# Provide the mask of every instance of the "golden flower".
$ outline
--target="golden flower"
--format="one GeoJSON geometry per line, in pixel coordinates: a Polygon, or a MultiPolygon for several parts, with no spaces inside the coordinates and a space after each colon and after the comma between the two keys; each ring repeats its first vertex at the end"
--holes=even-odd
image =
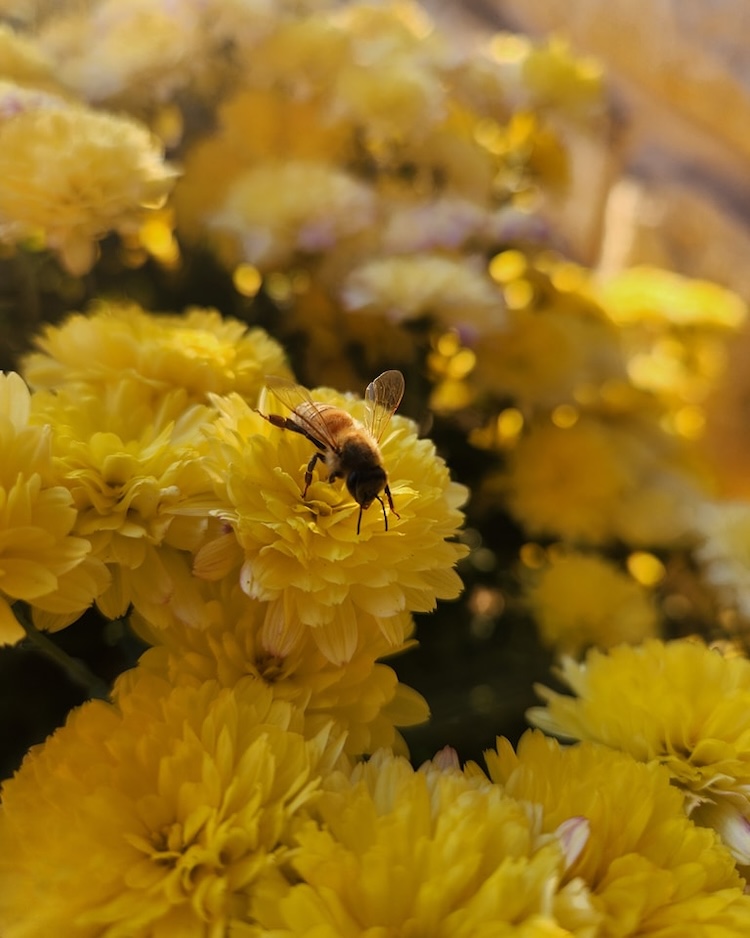
{"type": "Polygon", "coordinates": [[[237,240],[242,259],[265,268],[287,263],[297,253],[317,254],[328,250],[344,237],[367,229],[375,221],[375,197],[370,188],[336,167],[313,161],[286,160],[275,162],[265,161],[254,166],[235,179],[227,191],[224,203],[208,220],[209,227],[232,236],[237,240]]]}
{"type": "Polygon", "coordinates": [[[609,424],[586,416],[570,426],[560,427],[551,422],[535,424],[510,453],[506,484],[510,511],[534,535],[551,535],[591,544],[600,544],[616,539],[635,545],[671,545],[688,536],[690,507],[699,492],[696,480],[680,462],[681,453],[657,427],[644,421],[621,422],[609,424]]]}
{"type": "Polygon", "coordinates": [[[230,688],[247,675],[269,687],[275,697],[292,703],[304,713],[306,734],[310,736],[332,723],[345,734],[345,750],[356,756],[387,746],[406,754],[406,746],[396,728],[425,722],[430,714],[426,703],[419,693],[400,683],[394,671],[377,659],[401,652],[412,646],[413,622],[406,613],[392,619],[393,633],[386,639],[374,618],[361,612],[352,631],[357,644],[344,665],[331,663],[317,648],[312,631],[298,626],[299,635],[283,621],[283,602],[260,603],[245,596],[237,585],[226,582],[204,584],[199,602],[203,611],[197,627],[173,615],[169,623],[152,626],[136,613],[133,623],[141,636],[156,646],[145,653],[138,665],[165,676],[172,685],[197,684],[210,679],[230,688]]]}
{"type": "Polygon", "coordinates": [[[432,938],[477,938],[481,936],[522,935],[534,938],[596,935],[597,918],[586,890],[576,878],[563,883],[569,861],[564,848],[564,829],[556,835],[541,835],[538,814],[533,808],[505,795],[499,787],[436,764],[415,771],[406,761],[381,751],[368,763],[357,766],[350,778],[338,773],[326,779],[324,793],[311,809],[314,819],[298,830],[292,864],[299,882],[273,896],[258,893],[250,909],[260,925],[237,930],[242,938],[272,934],[281,938],[312,936],[428,935],[432,938]]]}
{"type": "Polygon", "coordinates": [[[734,500],[730,501],[711,501],[695,504],[693,514],[694,529],[699,541],[694,554],[701,568],[702,577],[725,603],[736,608],[744,619],[750,619],[750,502],[734,500]]]}
{"type": "MultiPolygon", "coordinates": [[[[386,527],[383,511],[372,509],[362,514],[361,533],[357,534],[359,507],[339,484],[329,484],[324,471],[317,472],[303,500],[304,470],[315,450],[304,436],[275,428],[235,395],[215,401],[222,415],[216,424],[206,465],[213,475],[219,505],[213,514],[232,530],[208,542],[196,556],[196,575],[217,580],[239,566],[241,587],[249,597],[269,601],[284,599],[284,621],[315,627],[315,640],[323,654],[340,663],[356,646],[356,618],[361,611],[384,620],[381,627],[388,631],[387,619],[404,611],[429,612],[438,599],[456,598],[462,585],[453,567],[467,549],[451,540],[462,522],[460,507],[466,497],[466,488],[450,480],[447,468],[429,440],[418,440],[413,422],[396,415],[380,445],[397,515],[391,513],[386,527]]],[[[355,419],[364,419],[364,403],[324,388],[312,392],[313,399],[347,409],[355,419]]]]}
{"type": "Polygon", "coordinates": [[[71,106],[66,108],[43,108],[22,112],[12,119],[0,123],[0,238],[17,241],[41,232],[50,248],[57,252],[62,262],[72,274],[82,274],[90,268],[96,256],[96,241],[109,231],[128,232],[136,229],[147,211],[162,204],[171,188],[175,173],[164,163],[162,153],[145,128],[129,119],[71,106]]]}
{"type": "Polygon", "coordinates": [[[94,557],[108,565],[112,578],[111,586],[96,599],[99,607],[110,619],[122,616],[131,602],[156,617],[169,599],[189,608],[194,593],[188,552],[196,547],[206,528],[206,516],[176,518],[173,512],[186,498],[201,492],[210,493],[210,482],[198,460],[204,444],[203,428],[214,418],[210,408],[189,404],[186,393],[177,389],[165,394],[155,407],[148,387],[139,382],[122,380],[119,384],[98,389],[73,385],[53,393],[40,390],[32,398],[32,422],[52,425],[56,480],[68,490],[77,513],[74,531],[92,544],[94,557]]]}
{"type": "MultiPolygon", "coordinates": [[[[90,541],[74,535],[77,513],[70,494],[55,476],[52,457],[50,427],[30,425],[30,394],[19,375],[12,373],[0,376],[0,450],[3,454],[0,469],[0,644],[18,642],[24,634],[11,608],[12,603],[19,600],[30,604],[35,610],[48,610],[60,613],[64,620],[57,625],[67,624],[92,604],[96,595],[106,587],[108,580],[103,564],[90,558],[91,546],[90,541]]],[[[37,623],[47,628],[48,622],[42,621],[37,623]]]]}
{"type": "Polygon", "coordinates": [[[174,688],[157,676],[138,668],[117,694],[117,706],[93,700],[72,713],[66,725],[28,755],[18,773],[3,786],[3,808],[0,817],[0,928],[5,938],[63,934],[68,938],[126,935],[136,938],[158,935],[211,936],[226,935],[233,920],[243,918],[253,892],[275,876],[285,857],[294,818],[315,792],[321,775],[337,758],[337,747],[324,731],[308,742],[302,734],[302,716],[289,704],[275,699],[263,683],[247,678],[228,689],[211,682],[174,688]]]}
{"type": "MultiPolygon", "coordinates": [[[[516,755],[507,740],[498,740],[497,750],[485,753],[491,778],[502,787],[506,795],[539,806],[543,832],[551,832],[572,816],[588,823],[589,836],[567,871],[591,889],[591,902],[602,918],[597,934],[618,938],[647,935],[743,935],[750,927],[750,896],[743,894],[743,884],[730,855],[712,831],[698,827],[684,815],[680,793],[670,785],[669,775],[659,765],[640,765],[629,756],[589,743],[565,747],[533,730],[521,738],[516,755]]],[[[627,712],[627,702],[620,699],[617,704],[621,713],[627,712]]]]}
{"type": "Polygon", "coordinates": [[[34,342],[40,351],[27,355],[22,362],[22,373],[33,388],[53,388],[78,383],[101,389],[115,385],[124,379],[141,383],[151,390],[155,400],[180,387],[187,392],[189,402],[205,403],[208,392],[223,394],[235,390],[253,404],[257,402],[266,374],[290,375],[282,348],[261,329],[251,328],[232,318],[223,319],[214,309],[190,308],[181,315],[148,313],[135,304],[99,302],[88,315],[72,314],[59,325],[47,325],[34,342]]]}
{"type": "Polygon", "coordinates": [[[531,574],[524,594],[525,602],[535,620],[542,642],[547,646],[575,656],[589,646],[607,647],[625,642],[636,643],[655,634],[658,627],[658,617],[655,605],[646,589],[608,560],[593,554],[569,551],[551,557],[548,565],[531,574]]]}
{"type": "Polygon", "coordinates": [[[532,723],[546,731],[567,738],[591,740],[627,753],[639,761],[666,766],[674,784],[683,791],[687,811],[701,824],[704,810],[708,824],[713,804],[733,813],[736,827],[745,830],[743,848],[732,847],[740,862],[748,863],[750,847],[747,831],[750,824],[750,729],[745,718],[750,704],[750,662],[740,657],[726,657],[690,639],[665,642],[652,639],[637,647],[622,645],[605,654],[593,649],[580,664],[566,657],[561,663],[560,677],[576,696],[562,695],[543,686],[536,687],[546,706],[532,708],[527,715],[532,723]]]}

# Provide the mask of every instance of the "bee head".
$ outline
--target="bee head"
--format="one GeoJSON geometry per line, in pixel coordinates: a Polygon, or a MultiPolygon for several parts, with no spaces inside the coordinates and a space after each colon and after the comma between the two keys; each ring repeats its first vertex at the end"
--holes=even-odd
{"type": "Polygon", "coordinates": [[[352,496],[362,509],[368,509],[386,485],[387,478],[385,471],[381,466],[374,465],[372,466],[352,471],[346,478],[346,486],[352,496]]]}

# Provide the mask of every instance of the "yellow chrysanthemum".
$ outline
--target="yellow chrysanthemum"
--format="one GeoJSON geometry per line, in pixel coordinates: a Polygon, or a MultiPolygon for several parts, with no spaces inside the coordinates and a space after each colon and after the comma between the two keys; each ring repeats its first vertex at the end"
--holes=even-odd
{"type": "Polygon", "coordinates": [[[593,544],[619,539],[636,546],[670,545],[686,537],[689,527],[689,509],[699,490],[687,467],[680,465],[679,456],[668,439],[646,422],[609,424],[590,418],[581,418],[571,426],[560,427],[551,422],[535,425],[510,453],[506,483],[510,510],[532,535],[556,535],[570,540],[593,544]]]}
{"type": "Polygon", "coordinates": [[[102,563],[90,558],[91,544],[87,539],[74,535],[77,513],[69,491],[60,484],[53,467],[50,427],[30,425],[30,393],[19,375],[11,373],[0,377],[0,482],[0,644],[18,642],[24,634],[11,609],[11,604],[18,600],[31,604],[35,610],[49,610],[60,614],[67,623],[84,611],[107,585],[108,577],[102,563]]]}
{"type": "MultiPolygon", "coordinates": [[[[516,755],[507,740],[498,740],[498,750],[486,753],[490,774],[508,796],[540,806],[543,832],[553,831],[568,818],[576,816],[587,822],[590,835],[568,871],[591,888],[593,906],[603,916],[597,934],[611,938],[648,935],[693,936],[741,936],[750,929],[750,896],[743,894],[743,884],[730,855],[713,832],[696,826],[684,814],[680,793],[671,786],[668,773],[657,765],[642,766],[627,755],[586,743],[567,748],[535,731],[521,737],[516,755]]],[[[619,709],[624,712],[628,707],[620,700],[619,709]]]]}
{"type": "MultiPolygon", "coordinates": [[[[273,427],[236,395],[215,401],[221,412],[206,463],[214,477],[219,505],[213,514],[232,530],[202,547],[195,561],[196,575],[217,580],[241,565],[240,582],[247,596],[265,601],[283,600],[285,622],[316,627],[316,644],[329,659],[342,663],[357,645],[353,630],[358,610],[385,620],[404,611],[429,612],[438,600],[456,598],[462,584],[453,566],[467,548],[452,541],[463,519],[459,507],[466,498],[466,488],[450,480],[447,468],[429,440],[418,440],[413,422],[396,416],[380,444],[396,512],[389,515],[387,527],[377,504],[362,515],[361,533],[357,534],[359,507],[339,484],[328,483],[325,471],[318,471],[303,500],[304,471],[315,449],[302,435],[273,427]]],[[[364,404],[327,389],[313,390],[312,399],[346,408],[356,420],[364,417],[364,404]]]]}
{"type": "Polygon", "coordinates": [[[205,403],[208,392],[223,394],[236,391],[251,403],[256,404],[267,374],[290,375],[282,348],[261,329],[248,327],[235,319],[223,319],[215,309],[190,308],[182,315],[151,314],[134,305],[101,302],[88,315],[72,314],[61,325],[48,325],[34,342],[41,351],[27,355],[22,364],[23,375],[33,388],[54,388],[79,383],[94,388],[114,386],[123,380],[140,382],[152,391],[155,401],[177,387],[186,390],[190,402],[205,403]]]}
{"type": "Polygon", "coordinates": [[[125,379],[118,385],[97,390],[76,386],[53,393],[40,390],[32,399],[32,421],[52,425],[56,480],[70,492],[77,514],[74,531],[92,544],[94,556],[107,565],[113,578],[110,587],[96,599],[101,610],[112,619],[124,615],[131,602],[155,618],[171,598],[186,614],[193,596],[189,551],[196,548],[206,528],[206,515],[176,518],[174,510],[190,496],[210,492],[210,483],[198,458],[205,445],[203,429],[214,417],[210,408],[189,404],[185,393],[177,390],[167,393],[155,407],[147,385],[125,379]]]}
{"type": "Polygon", "coordinates": [[[95,700],[74,711],[65,726],[27,756],[20,770],[4,785],[0,830],[0,929],[5,938],[37,938],[41,935],[64,935],[68,938],[226,935],[233,919],[243,918],[253,892],[274,876],[286,853],[293,818],[314,793],[320,775],[336,759],[337,747],[324,731],[308,742],[302,734],[302,716],[290,705],[276,699],[262,683],[248,678],[227,689],[209,681],[199,686],[174,688],[153,674],[140,670],[129,676],[115,706],[95,700]]]}
{"type": "Polygon", "coordinates": [[[385,747],[407,751],[397,728],[425,722],[430,714],[426,703],[419,693],[400,683],[394,671],[377,660],[410,648],[413,623],[406,613],[393,618],[393,634],[387,640],[374,618],[360,612],[352,629],[357,645],[344,665],[333,664],[319,651],[309,629],[300,628],[299,635],[283,620],[283,603],[262,603],[249,599],[240,589],[227,583],[205,584],[201,596],[202,615],[197,627],[174,616],[168,624],[151,627],[138,615],[133,622],[139,634],[156,645],[141,658],[140,666],[166,676],[172,685],[200,683],[210,678],[229,688],[248,675],[270,687],[275,698],[291,702],[304,713],[307,736],[332,723],[346,733],[345,750],[355,756],[385,747]]]}
{"type": "Polygon", "coordinates": [[[427,254],[381,258],[369,261],[351,271],[340,288],[344,307],[351,312],[378,312],[395,323],[427,315],[435,317],[448,326],[458,326],[481,334],[491,328],[501,328],[505,321],[504,306],[501,295],[487,275],[469,259],[427,254]]]}
{"type": "Polygon", "coordinates": [[[699,540],[695,555],[701,566],[703,578],[716,592],[723,602],[736,608],[744,619],[750,619],[750,504],[746,501],[717,501],[694,505],[693,520],[696,534],[699,540]]]}
{"type": "Polygon", "coordinates": [[[312,161],[285,160],[259,163],[234,180],[230,186],[223,204],[209,220],[209,226],[217,231],[230,234],[237,240],[241,259],[265,268],[286,264],[298,253],[318,254],[332,248],[342,238],[367,229],[375,221],[375,197],[369,187],[335,166],[312,161]]]}
{"type": "Polygon", "coordinates": [[[712,823],[715,805],[723,810],[723,834],[740,863],[750,864],[750,798],[750,729],[746,717],[750,704],[750,662],[741,657],[725,657],[699,643],[683,639],[667,643],[652,639],[639,646],[619,646],[606,654],[592,649],[582,664],[563,658],[559,676],[576,696],[565,696],[541,685],[536,688],[546,705],[529,710],[529,721],[546,731],[567,738],[592,740],[629,754],[639,761],[664,765],[685,796],[686,808],[699,823],[712,823]]]}
{"type": "Polygon", "coordinates": [[[0,239],[16,241],[40,233],[71,273],[82,274],[90,268],[96,256],[96,241],[109,231],[128,232],[137,228],[147,211],[162,204],[171,190],[175,173],[164,162],[162,152],[144,127],[132,120],[71,106],[67,108],[43,108],[26,111],[0,123],[0,239]]]}
{"type": "Polygon", "coordinates": [[[655,634],[658,626],[658,617],[655,605],[644,588],[612,563],[597,555],[567,552],[552,557],[545,567],[530,574],[528,586],[525,591],[525,601],[537,625],[542,642],[547,646],[574,656],[589,646],[608,647],[622,642],[637,643],[655,634]]]}
{"type": "Polygon", "coordinates": [[[591,907],[587,891],[576,878],[562,885],[569,859],[564,849],[564,827],[558,836],[540,835],[537,811],[505,795],[499,788],[453,770],[430,767],[417,772],[404,760],[380,752],[368,764],[357,766],[350,779],[339,773],[329,778],[323,795],[313,808],[314,821],[298,830],[293,865],[299,883],[275,895],[258,894],[251,911],[261,924],[237,930],[242,938],[272,934],[281,938],[324,936],[428,935],[432,938],[485,938],[516,935],[531,938],[594,937],[598,917],[591,907]]]}

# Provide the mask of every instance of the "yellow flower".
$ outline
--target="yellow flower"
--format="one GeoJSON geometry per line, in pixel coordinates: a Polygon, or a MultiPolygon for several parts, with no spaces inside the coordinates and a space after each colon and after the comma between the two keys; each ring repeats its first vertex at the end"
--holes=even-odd
{"type": "Polygon", "coordinates": [[[744,619],[750,619],[750,502],[738,501],[708,502],[695,505],[693,515],[694,529],[700,541],[694,554],[701,567],[702,577],[716,592],[723,602],[735,607],[744,619]]]}
{"type": "MultiPolygon", "coordinates": [[[[96,595],[106,587],[108,580],[103,564],[90,558],[91,546],[88,540],[74,535],[77,513],[70,494],[56,479],[52,460],[50,427],[30,425],[30,394],[19,375],[12,373],[0,376],[0,495],[0,644],[18,642],[24,634],[11,609],[11,603],[19,600],[30,604],[35,610],[48,610],[60,613],[66,625],[92,604],[96,595]]],[[[40,626],[48,627],[47,621],[39,621],[40,626]]]]}
{"type": "Polygon", "coordinates": [[[132,120],[71,106],[66,108],[42,108],[26,111],[0,124],[0,239],[18,241],[41,232],[50,248],[59,254],[61,261],[72,274],[84,274],[95,260],[97,240],[110,231],[125,232],[136,230],[147,211],[164,203],[176,174],[164,163],[162,153],[144,127],[132,120]]]}
{"type": "Polygon", "coordinates": [[[131,602],[156,617],[170,599],[187,611],[193,599],[189,551],[196,548],[206,528],[206,515],[176,519],[173,510],[196,492],[210,493],[210,483],[198,458],[205,444],[202,430],[214,417],[210,408],[188,404],[185,392],[174,390],[166,394],[155,407],[147,385],[123,379],[119,385],[96,390],[76,385],[53,393],[40,390],[32,399],[32,421],[52,425],[56,480],[69,491],[76,511],[75,532],[92,544],[94,557],[107,565],[113,578],[110,587],[96,598],[99,608],[112,619],[123,615],[131,602]]]}
{"type": "Polygon", "coordinates": [[[367,229],[375,222],[375,199],[371,189],[345,172],[331,165],[312,161],[285,160],[276,162],[265,161],[254,166],[233,181],[228,190],[224,202],[208,220],[209,227],[221,232],[230,234],[237,240],[242,259],[265,268],[286,264],[298,253],[318,254],[329,250],[345,237],[367,229]]]}
{"type": "MultiPolygon", "coordinates": [[[[283,600],[285,622],[315,627],[318,647],[330,660],[342,663],[356,646],[356,617],[361,611],[385,620],[381,627],[388,633],[388,619],[402,612],[429,612],[438,600],[456,598],[462,585],[453,565],[467,550],[453,541],[463,517],[459,507],[466,498],[466,488],[450,480],[448,470],[430,441],[417,439],[414,423],[396,415],[380,445],[396,512],[388,517],[387,531],[383,511],[376,505],[362,515],[361,533],[357,534],[359,507],[341,485],[328,483],[324,470],[317,472],[303,500],[304,470],[315,450],[302,435],[275,428],[235,395],[215,400],[220,412],[206,465],[213,475],[219,506],[214,513],[231,531],[206,543],[196,558],[196,575],[218,580],[240,566],[240,583],[247,596],[265,601],[283,600]]],[[[357,419],[364,419],[364,403],[326,389],[313,390],[312,399],[347,409],[357,419]]]]}
{"type": "Polygon", "coordinates": [[[657,610],[647,591],[638,583],[610,562],[596,555],[571,551],[553,556],[544,568],[531,574],[525,593],[525,602],[536,622],[542,642],[547,646],[574,656],[590,645],[607,647],[624,642],[636,643],[655,634],[658,624],[657,610]]]}
{"type": "Polygon", "coordinates": [[[322,936],[428,935],[432,938],[484,938],[519,935],[531,938],[565,938],[596,935],[597,914],[592,909],[587,891],[575,878],[563,885],[568,860],[560,836],[540,834],[537,811],[505,795],[498,786],[432,765],[417,772],[404,760],[381,751],[368,763],[357,767],[349,778],[337,773],[326,780],[324,793],[312,808],[313,820],[298,831],[292,864],[300,882],[270,897],[259,892],[251,908],[260,925],[238,930],[237,935],[249,938],[269,934],[282,938],[322,936]]]}
{"type": "Polygon", "coordinates": [[[99,302],[88,315],[72,314],[59,325],[48,325],[34,343],[41,351],[26,355],[22,365],[23,374],[32,387],[56,389],[66,384],[85,384],[92,388],[115,386],[124,379],[139,382],[152,391],[155,401],[179,387],[186,391],[190,402],[205,403],[208,392],[223,394],[234,390],[255,405],[268,374],[291,376],[281,347],[260,328],[251,328],[232,318],[223,319],[215,309],[190,308],[182,315],[152,314],[135,305],[99,302]]]}
{"type": "Polygon", "coordinates": [[[95,700],[73,712],[65,726],[28,755],[18,773],[3,786],[3,808],[0,817],[0,927],[5,938],[63,934],[68,938],[226,935],[233,919],[243,918],[252,893],[273,876],[285,856],[294,818],[314,793],[321,773],[337,759],[337,744],[331,743],[325,731],[308,742],[302,734],[302,716],[290,705],[277,699],[259,682],[248,677],[229,689],[210,681],[195,687],[173,687],[153,674],[138,669],[117,694],[117,706],[95,700]]]}
{"type": "Polygon", "coordinates": [[[225,582],[205,584],[201,596],[202,615],[197,627],[173,615],[170,622],[152,627],[137,614],[132,621],[140,635],[156,645],[143,656],[138,665],[165,676],[172,685],[197,684],[210,679],[230,688],[248,674],[271,689],[274,697],[294,704],[304,713],[306,733],[309,737],[331,722],[345,734],[345,751],[357,756],[382,747],[394,748],[405,754],[406,746],[396,728],[424,722],[430,715],[425,701],[417,692],[399,682],[395,672],[377,659],[404,651],[412,645],[413,622],[406,613],[393,618],[393,634],[386,639],[374,618],[361,612],[353,629],[357,645],[345,665],[334,665],[320,652],[309,629],[303,629],[291,644],[283,639],[295,633],[283,620],[283,603],[260,603],[245,596],[238,587],[225,582]]]}
{"type": "Polygon", "coordinates": [[[350,312],[377,312],[396,322],[430,315],[449,326],[459,326],[480,335],[489,328],[501,328],[505,322],[505,312],[501,295],[492,282],[471,259],[427,254],[416,254],[370,260],[352,270],[343,282],[341,293],[343,305],[350,312]]]}
{"type": "Polygon", "coordinates": [[[735,828],[742,826],[745,830],[743,847],[731,847],[740,861],[746,864],[750,858],[750,846],[747,831],[750,820],[750,730],[746,717],[750,704],[750,662],[740,657],[725,657],[697,642],[678,640],[667,643],[652,639],[637,647],[622,645],[605,654],[592,649],[580,665],[569,658],[563,659],[559,675],[576,696],[563,695],[540,685],[537,690],[547,706],[532,708],[527,715],[532,723],[546,731],[567,738],[591,740],[627,753],[641,762],[662,764],[684,794],[686,808],[699,823],[703,823],[703,804],[708,821],[712,804],[734,812],[735,828]]]}
{"type": "MultiPolygon", "coordinates": [[[[551,832],[567,819],[576,816],[587,823],[589,835],[567,873],[581,880],[591,889],[593,906],[603,916],[597,934],[613,938],[647,935],[671,935],[740,936],[750,929],[750,896],[743,894],[743,884],[730,855],[712,831],[698,827],[684,815],[680,793],[669,784],[669,775],[658,765],[641,766],[629,756],[588,743],[566,748],[537,732],[527,732],[519,742],[517,755],[506,740],[498,740],[498,750],[485,753],[491,778],[501,786],[507,796],[538,805],[542,819],[542,831],[551,832]]],[[[620,713],[627,710],[626,700],[617,703],[620,713]]]]}
{"type": "Polygon", "coordinates": [[[593,418],[581,418],[572,426],[562,428],[551,423],[537,423],[509,454],[508,474],[505,481],[511,513],[534,535],[556,535],[566,539],[592,544],[600,544],[616,539],[635,545],[671,545],[688,535],[691,507],[699,490],[687,467],[680,465],[680,454],[668,438],[647,422],[626,422],[607,424],[593,418]]]}
{"type": "MultiPolygon", "coordinates": [[[[59,90],[59,86],[54,76],[53,64],[43,52],[37,43],[24,36],[17,34],[8,26],[0,24],[0,78],[8,82],[13,82],[25,88],[33,88],[51,91],[59,90]]],[[[4,111],[0,106],[0,116],[4,111]]]]}

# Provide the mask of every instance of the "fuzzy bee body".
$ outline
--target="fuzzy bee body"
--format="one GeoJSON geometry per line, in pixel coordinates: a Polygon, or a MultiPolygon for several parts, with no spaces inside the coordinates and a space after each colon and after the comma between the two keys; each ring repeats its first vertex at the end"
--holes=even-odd
{"type": "Polygon", "coordinates": [[[391,512],[399,517],[395,509],[378,443],[403,396],[404,380],[400,371],[387,371],[370,383],[365,391],[366,419],[362,424],[345,410],[334,405],[313,401],[308,392],[300,386],[279,378],[268,378],[268,388],[291,413],[288,417],[273,414],[261,415],[275,426],[299,433],[307,438],[316,448],[305,472],[304,498],[312,481],[314,467],[319,460],[327,466],[329,483],[342,477],[349,492],[360,507],[357,529],[360,533],[362,514],[376,499],[382,507],[386,531],[388,527],[387,513],[380,493],[384,491],[391,512]]]}

